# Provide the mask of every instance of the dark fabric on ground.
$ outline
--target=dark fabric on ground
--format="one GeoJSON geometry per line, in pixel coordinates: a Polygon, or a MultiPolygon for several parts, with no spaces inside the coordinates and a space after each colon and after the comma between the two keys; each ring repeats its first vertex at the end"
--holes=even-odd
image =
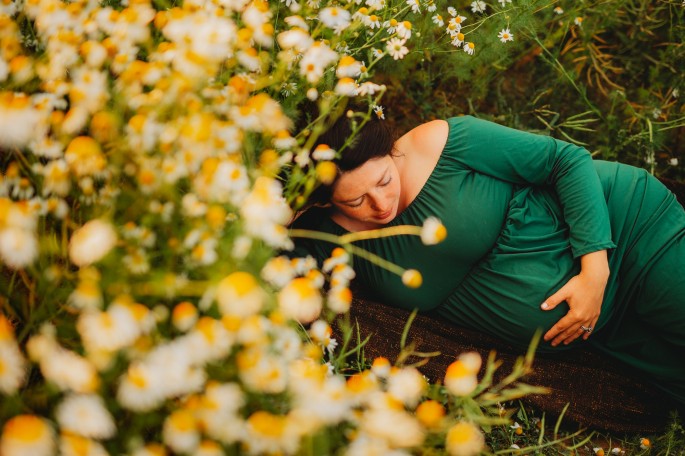
{"type": "MultiPolygon", "coordinates": [[[[538,354],[534,360],[534,372],[524,379],[525,383],[550,388],[550,394],[526,396],[522,401],[539,411],[547,414],[547,420],[555,420],[566,404],[571,403],[565,414],[563,424],[576,423],[582,426],[616,432],[634,432],[649,433],[662,431],[669,418],[669,400],[646,381],[607,357],[587,350],[572,350],[557,354],[538,354]]],[[[490,351],[495,350],[502,364],[495,377],[496,381],[509,373],[517,357],[523,356],[525,352],[489,336],[475,331],[459,328],[425,315],[417,315],[408,334],[407,342],[414,342],[416,352],[441,352],[419,369],[433,382],[442,381],[447,368],[459,354],[468,351],[478,351],[485,361],[490,351]]],[[[364,348],[364,355],[369,361],[382,355],[393,362],[399,353],[402,333],[410,315],[409,311],[388,306],[373,301],[355,298],[350,313],[353,323],[358,323],[362,337],[371,336],[364,348]]],[[[415,362],[419,359],[411,359],[407,362],[415,362]]]]}
{"type": "MultiPolygon", "coordinates": [[[[579,349],[557,354],[537,354],[534,364],[534,372],[524,380],[530,384],[550,388],[550,394],[527,396],[523,402],[555,419],[567,403],[570,404],[564,416],[564,423],[574,422],[582,426],[616,432],[641,433],[661,432],[669,419],[672,402],[635,372],[601,354],[584,349],[579,349]]],[[[418,352],[441,352],[419,369],[432,381],[442,381],[448,365],[463,351],[478,351],[486,360],[490,350],[495,350],[502,365],[498,371],[499,378],[509,373],[517,357],[525,354],[522,350],[497,339],[478,332],[456,327],[445,322],[425,315],[417,315],[410,329],[408,340],[414,342],[418,352]]],[[[359,325],[362,336],[373,335],[365,347],[365,357],[370,360],[381,355],[393,361],[399,353],[401,335],[411,312],[355,297],[350,315],[359,325]]],[[[685,203],[685,183],[662,179],[663,183],[673,191],[681,204],[685,203]]]]}

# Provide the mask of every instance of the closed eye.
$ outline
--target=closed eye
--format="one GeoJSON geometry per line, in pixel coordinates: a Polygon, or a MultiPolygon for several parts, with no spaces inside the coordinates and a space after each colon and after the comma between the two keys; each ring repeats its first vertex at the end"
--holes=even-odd
{"type": "Polygon", "coordinates": [[[361,206],[364,200],[364,198],[363,196],[359,198],[359,202],[357,203],[346,203],[346,205],[352,208],[356,208],[361,206]]]}

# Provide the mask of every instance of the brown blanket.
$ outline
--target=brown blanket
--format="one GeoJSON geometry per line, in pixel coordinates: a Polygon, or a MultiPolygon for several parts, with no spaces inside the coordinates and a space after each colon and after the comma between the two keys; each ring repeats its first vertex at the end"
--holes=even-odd
{"type": "MultiPolygon", "coordinates": [[[[560,414],[566,404],[570,404],[564,416],[564,423],[574,422],[582,426],[616,432],[650,433],[662,431],[669,418],[670,401],[632,371],[606,357],[587,350],[574,350],[555,355],[537,355],[534,364],[534,372],[524,380],[530,384],[549,388],[551,394],[528,396],[523,401],[551,418],[560,414]]],[[[525,353],[495,338],[473,331],[459,328],[427,316],[418,315],[411,326],[408,341],[414,341],[418,352],[441,352],[420,369],[431,381],[442,381],[447,367],[458,354],[467,351],[477,351],[486,359],[490,350],[496,350],[498,358],[504,363],[498,372],[502,376],[510,372],[515,359],[525,353]]],[[[399,353],[402,333],[409,316],[409,312],[364,299],[355,298],[350,312],[352,319],[358,323],[363,336],[372,335],[365,348],[365,357],[370,360],[378,356],[384,356],[393,361],[399,353]]],[[[662,179],[663,183],[675,193],[681,204],[685,204],[685,183],[662,179]]]]}
{"type": "MultiPolygon", "coordinates": [[[[565,414],[563,424],[576,423],[582,426],[618,432],[661,432],[669,417],[669,401],[645,381],[621,365],[596,353],[586,350],[572,350],[559,355],[536,355],[533,373],[524,379],[528,384],[550,388],[550,394],[527,396],[523,402],[546,414],[548,419],[555,419],[566,404],[570,404],[565,414]]],[[[502,365],[497,372],[500,377],[509,374],[516,358],[525,354],[523,350],[517,349],[499,340],[475,331],[459,328],[427,316],[417,315],[410,328],[407,341],[415,343],[415,350],[421,352],[441,352],[438,356],[431,358],[420,370],[433,382],[442,381],[448,365],[461,353],[467,351],[478,351],[486,360],[490,350],[495,350],[502,365]]],[[[368,300],[354,298],[350,314],[353,322],[358,323],[362,336],[372,335],[364,348],[364,356],[369,360],[382,355],[394,362],[399,353],[402,333],[411,313],[368,300]]]]}

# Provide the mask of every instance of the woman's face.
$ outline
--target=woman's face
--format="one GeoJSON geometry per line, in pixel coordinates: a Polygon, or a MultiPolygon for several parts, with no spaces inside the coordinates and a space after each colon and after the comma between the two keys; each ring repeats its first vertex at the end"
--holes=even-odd
{"type": "Polygon", "coordinates": [[[399,173],[392,157],[388,155],[383,157],[370,160],[354,170],[343,173],[337,181],[334,187],[331,202],[339,214],[349,219],[366,224],[377,225],[387,224],[395,218],[398,212],[400,193],[399,173]]]}

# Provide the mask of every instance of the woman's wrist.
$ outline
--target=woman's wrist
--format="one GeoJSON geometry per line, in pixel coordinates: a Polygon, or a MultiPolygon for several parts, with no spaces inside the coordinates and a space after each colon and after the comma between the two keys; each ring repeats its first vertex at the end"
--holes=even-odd
{"type": "Polygon", "coordinates": [[[608,262],[607,253],[606,249],[582,255],[580,259],[581,265],[581,270],[580,275],[591,280],[606,283],[608,280],[610,273],[608,262]]]}

